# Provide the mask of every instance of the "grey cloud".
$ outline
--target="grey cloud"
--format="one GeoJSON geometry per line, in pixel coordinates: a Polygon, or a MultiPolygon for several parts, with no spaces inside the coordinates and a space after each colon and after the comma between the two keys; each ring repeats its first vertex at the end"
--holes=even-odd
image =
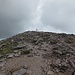
{"type": "Polygon", "coordinates": [[[45,3],[45,4],[42,9],[43,10],[43,14],[42,15],[41,20],[44,25],[48,25],[53,27],[57,29],[59,29],[66,32],[75,33],[75,28],[74,30],[75,26],[75,0],[47,0],[45,3]]]}
{"type": "Polygon", "coordinates": [[[64,32],[75,33],[75,28],[74,30],[75,26],[75,0],[0,0],[0,38],[5,38],[13,35],[20,32],[24,32],[26,30],[36,30],[36,28],[39,30],[47,31],[60,32],[64,32]]]}
{"type": "Polygon", "coordinates": [[[28,28],[29,24],[31,21],[33,17],[33,15],[32,15],[36,8],[38,4],[39,0],[0,0],[0,38],[3,38],[8,37],[15,34],[20,32],[25,31],[26,28],[28,28]]]}

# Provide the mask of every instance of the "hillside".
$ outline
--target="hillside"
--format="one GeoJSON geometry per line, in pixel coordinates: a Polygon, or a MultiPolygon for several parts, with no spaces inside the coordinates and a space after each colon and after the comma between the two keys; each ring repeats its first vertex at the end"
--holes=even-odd
{"type": "Polygon", "coordinates": [[[29,31],[19,34],[16,35],[1,41],[0,42],[0,75],[75,75],[75,35],[71,34],[67,34],[63,33],[59,34],[60,33],[44,32],[29,31]]]}

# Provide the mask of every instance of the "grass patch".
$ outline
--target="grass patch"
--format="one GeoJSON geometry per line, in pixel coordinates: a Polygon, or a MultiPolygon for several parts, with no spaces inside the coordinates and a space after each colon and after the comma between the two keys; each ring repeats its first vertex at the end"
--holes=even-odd
{"type": "Polygon", "coordinates": [[[11,45],[9,44],[7,44],[0,49],[0,54],[5,54],[12,53],[11,45]]]}
{"type": "Polygon", "coordinates": [[[30,50],[25,50],[21,52],[23,55],[26,54],[30,54],[30,50]]]}
{"type": "Polygon", "coordinates": [[[68,38],[65,38],[65,42],[70,44],[75,42],[75,39],[70,37],[66,37],[68,38]]]}
{"type": "Polygon", "coordinates": [[[53,39],[49,41],[51,42],[49,43],[54,44],[58,43],[58,40],[53,39]]]}

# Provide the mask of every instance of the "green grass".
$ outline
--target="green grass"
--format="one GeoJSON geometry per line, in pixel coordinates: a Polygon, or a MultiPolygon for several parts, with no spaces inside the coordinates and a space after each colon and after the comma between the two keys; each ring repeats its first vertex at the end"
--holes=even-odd
{"type": "Polygon", "coordinates": [[[51,39],[53,40],[50,40],[51,45],[52,44],[55,44],[59,41],[55,39],[51,39]]]}
{"type": "Polygon", "coordinates": [[[0,49],[0,54],[7,54],[12,52],[12,49],[10,44],[7,44],[0,49]]]}
{"type": "Polygon", "coordinates": [[[65,37],[65,42],[70,44],[75,42],[75,38],[67,37],[66,39],[65,37]]]}
{"type": "Polygon", "coordinates": [[[12,42],[14,43],[8,42],[7,42],[5,46],[3,46],[0,50],[0,54],[6,54],[14,52],[13,51],[12,49],[13,47],[18,45],[18,42],[12,42]]]}
{"type": "Polygon", "coordinates": [[[30,54],[30,50],[26,50],[22,51],[23,56],[25,54],[30,54]]]}

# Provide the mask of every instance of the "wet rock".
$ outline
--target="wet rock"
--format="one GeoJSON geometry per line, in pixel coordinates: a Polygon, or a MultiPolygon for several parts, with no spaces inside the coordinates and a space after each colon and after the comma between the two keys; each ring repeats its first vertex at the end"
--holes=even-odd
{"type": "Polygon", "coordinates": [[[27,73],[26,69],[21,69],[19,70],[14,72],[12,75],[25,75],[27,73]]]}
{"type": "Polygon", "coordinates": [[[61,63],[57,65],[60,67],[63,65],[61,63]]]}
{"type": "Polygon", "coordinates": [[[55,72],[56,70],[57,74],[60,70],[57,68],[55,68],[55,72]]]}
{"type": "Polygon", "coordinates": [[[63,66],[68,67],[67,63],[65,61],[61,63],[62,65],[63,66]]]}
{"type": "Polygon", "coordinates": [[[37,56],[40,56],[40,53],[37,53],[37,56]]]}
{"type": "Polygon", "coordinates": [[[7,45],[6,44],[6,43],[2,44],[1,43],[0,48],[1,48],[7,45]]]}
{"type": "Polygon", "coordinates": [[[11,39],[12,44],[14,41],[14,39],[11,39]]]}
{"type": "Polygon", "coordinates": [[[43,51],[47,51],[47,49],[43,49],[43,51]]]}
{"type": "Polygon", "coordinates": [[[19,55],[21,55],[21,52],[18,52],[19,55]]]}

